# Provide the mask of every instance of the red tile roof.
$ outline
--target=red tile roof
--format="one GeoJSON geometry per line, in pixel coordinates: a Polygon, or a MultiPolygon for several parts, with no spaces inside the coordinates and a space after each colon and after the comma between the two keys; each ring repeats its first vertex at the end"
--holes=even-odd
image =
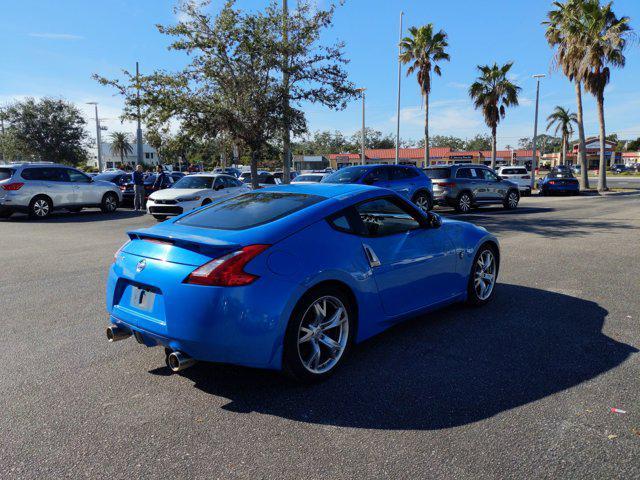
{"type": "Polygon", "coordinates": [[[622,157],[640,157],[640,152],[623,152],[622,155],[622,157]]]}
{"type": "MultiPolygon", "coordinates": [[[[365,153],[368,158],[379,159],[395,159],[395,149],[366,149],[365,153]]],[[[424,148],[401,148],[399,151],[399,157],[406,159],[420,159],[424,158],[424,148]]],[[[430,148],[430,157],[448,156],[451,150],[448,146],[443,148],[430,148]]]]}

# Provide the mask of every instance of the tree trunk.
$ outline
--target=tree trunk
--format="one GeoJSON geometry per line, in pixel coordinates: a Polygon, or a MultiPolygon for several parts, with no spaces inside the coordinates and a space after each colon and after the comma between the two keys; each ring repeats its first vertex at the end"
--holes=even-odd
{"type": "Polygon", "coordinates": [[[424,132],[425,146],[424,163],[424,167],[429,166],[430,153],[429,142],[429,127],[428,123],[429,109],[429,98],[428,94],[425,94],[425,123],[424,132]]]}
{"type": "Polygon", "coordinates": [[[561,161],[561,165],[566,165],[567,163],[566,155],[567,153],[567,138],[566,134],[563,133],[562,140],[562,150],[561,161]]]}
{"type": "Polygon", "coordinates": [[[600,132],[600,155],[599,164],[598,187],[598,191],[601,192],[608,190],[606,179],[606,168],[607,166],[605,156],[605,130],[604,107],[604,96],[603,92],[599,92],[597,96],[597,101],[600,132]]]}
{"type": "Polygon", "coordinates": [[[251,178],[251,182],[253,189],[258,189],[258,176],[257,171],[258,171],[257,167],[259,151],[253,147],[250,147],[250,154],[251,158],[250,165],[251,178]]]}
{"type": "Polygon", "coordinates": [[[289,84],[289,79],[288,38],[288,10],[287,1],[283,0],[283,40],[285,48],[285,53],[283,73],[282,79],[283,83],[283,92],[284,90],[283,101],[284,129],[283,136],[283,174],[282,183],[286,184],[290,184],[290,162],[291,158],[290,131],[290,119],[289,96],[290,85],[289,84]]]}
{"type": "Polygon", "coordinates": [[[496,149],[497,139],[497,127],[493,125],[492,130],[492,141],[491,162],[491,168],[495,170],[496,163],[497,147],[496,149]]]}
{"type": "Polygon", "coordinates": [[[579,141],[578,162],[581,168],[580,177],[580,181],[582,189],[589,189],[588,170],[588,165],[586,153],[586,144],[583,120],[583,113],[581,89],[581,82],[575,82],[575,86],[577,105],[577,114],[579,141]]]}

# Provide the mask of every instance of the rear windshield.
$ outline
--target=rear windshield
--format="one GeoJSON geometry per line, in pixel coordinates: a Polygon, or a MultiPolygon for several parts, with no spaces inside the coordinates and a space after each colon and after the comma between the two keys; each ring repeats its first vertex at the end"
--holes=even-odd
{"type": "Polygon", "coordinates": [[[14,169],[8,168],[0,168],[0,181],[5,180],[11,178],[14,172],[14,169]]]}
{"type": "Polygon", "coordinates": [[[199,210],[175,222],[178,224],[199,227],[227,230],[242,230],[269,223],[303,209],[321,201],[326,198],[317,195],[297,194],[278,192],[259,192],[246,194],[216,203],[207,208],[199,210]]]}
{"type": "Polygon", "coordinates": [[[451,177],[451,172],[449,168],[429,168],[424,170],[425,174],[431,179],[445,179],[451,177]]]}
{"type": "Polygon", "coordinates": [[[323,179],[322,175],[300,175],[296,177],[296,178],[293,182],[293,183],[302,182],[319,182],[323,179]]]}
{"type": "Polygon", "coordinates": [[[500,171],[500,173],[505,175],[516,174],[526,174],[527,172],[528,171],[524,168],[505,168],[500,171]]]}

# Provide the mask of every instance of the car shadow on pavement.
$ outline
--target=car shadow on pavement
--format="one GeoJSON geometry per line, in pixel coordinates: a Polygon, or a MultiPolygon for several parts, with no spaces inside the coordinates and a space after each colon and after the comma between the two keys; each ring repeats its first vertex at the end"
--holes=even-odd
{"type": "Polygon", "coordinates": [[[54,211],[49,217],[42,219],[29,217],[27,214],[14,214],[3,222],[52,223],[77,223],[101,221],[119,219],[132,218],[146,215],[147,211],[137,211],[124,209],[119,209],[112,213],[103,213],[97,210],[88,210],[80,212],[54,211]]]}
{"type": "MultiPolygon", "coordinates": [[[[440,429],[472,423],[549,396],[587,381],[618,366],[638,349],[613,340],[601,332],[608,312],[594,302],[558,293],[515,285],[500,284],[492,303],[483,308],[456,306],[406,322],[356,347],[344,365],[326,382],[309,386],[296,385],[275,373],[237,367],[201,363],[181,373],[201,391],[231,400],[222,408],[236,412],[256,412],[309,423],[372,429],[440,429]]],[[[159,374],[168,369],[162,368],[151,373],[159,374]]]]}

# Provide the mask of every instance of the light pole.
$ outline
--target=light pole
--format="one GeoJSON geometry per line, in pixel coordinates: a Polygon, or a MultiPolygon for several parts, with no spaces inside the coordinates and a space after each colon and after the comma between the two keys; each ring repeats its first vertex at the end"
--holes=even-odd
{"type": "Polygon", "coordinates": [[[139,71],[139,65],[136,61],[136,78],[137,100],[137,130],[136,134],[137,144],[137,164],[142,165],[143,163],[143,145],[141,124],[140,101],[140,94],[139,71]]]}
{"type": "Polygon", "coordinates": [[[362,120],[361,143],[361,165],[365,165],[366,161],[365,160],[365,94],[366,88],[360,88],[356,90],[362,94],[362,120]]]}
{"type": "Polygon", "coordinates": [[[98,168],[99,172],[102,172],[102,164],[101,141],[101,134],[100,121],[98,113],[98,102],[86,102],[90,105],[94,105],[95,109],[96,134],[97,148],[97,154],[98,168]]]}
{"type": "Polygon", "coordinates": [[[398,77],[397,100],[397,117],[396,134],[395,157],[395,164],[397,165],[399,162],[399,152],[400,130],[400,114],[401,92],[401,72],[402,70],[400,58],[403,27],[403,13],[401,10],[400,15],[399,42],[398,45],[399,52],[398,53],[398,77]]]}
{"type": "Polygon", "coordinates": [[[532,154],[531,175],[531,180],[530,187],[532,191],[535,184],[535,170],[538,162],[537,161],[536,153],[537,147],[537,133],[538,121],[539,99],[540,79],[544,78],[546,74],[537,74],[532,77],[536,79],[536,99],[535,112],[534,125],[533,148],[532,154]]]}

